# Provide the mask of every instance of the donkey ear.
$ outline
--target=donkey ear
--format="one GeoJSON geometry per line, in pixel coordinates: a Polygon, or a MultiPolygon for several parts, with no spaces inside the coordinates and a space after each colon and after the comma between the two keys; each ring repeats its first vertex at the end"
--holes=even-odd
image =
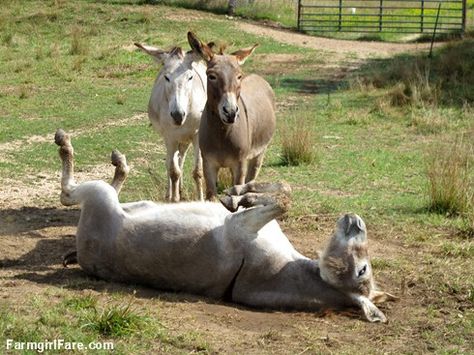
{"type": "Polygon", "coordinates": [[[362,232],[366,232],[366,227],[364,222],[358,215],[354,214],[346,214],[338,220],[337,225],[338,227],[345,235],[350,237],[351,235],[356,234],[362,232]]]}
{"type": "Polygon", "coordinates": [[[156,60],[161,63],[165,61],[169,56],[169,52],[150,46],[146,45],[143,45],[139,43],[134,43],[134,45],[146,53],[151,56],[156,60]]]}
{"type": "Polygon", "coordinates": [[[185,54],[183,51],[181,47],[174,47],[169,51],[169,55],[172,56],[176,56],[180,59],[183,59],[185,54]]]}
{"type": "Polygon", "coordinates": [[[375,304],[384,303],[382,302],[391,301],[395,301],[399,300],[399,297],[392,295],[392,294],[381,291],[376,290],[372,290],[370,293],[369,299],[375,304]]]}
{"type": "Polygon", "coordinates": [[[193,32],[188,32],[187,36],[188,38],[188,42],[190,45],[193,51],[197,54],[207,62],[211,61],[214,55],[214,54],[211,48],[207,45],[200,41],[197,37],[193,32]]]}
{"type": "Polygon", "coordinates": [[[231,54],[235,56],[239,64],[239,65],[243,65],[248,57],[254,52],[255,48],[259,46],[259,44],[255,44],[255,45],[249,48],[243,49],[241,49],[231,54]]]}

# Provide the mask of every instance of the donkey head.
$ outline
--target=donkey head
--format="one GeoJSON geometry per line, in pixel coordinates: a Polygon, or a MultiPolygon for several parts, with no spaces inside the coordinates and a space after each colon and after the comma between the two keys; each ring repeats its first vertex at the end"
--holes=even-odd
{"type": "Polygon", "coordinates": [[[169,113],[175,124],[179,126],[185,122],[193,95],[198,94],[193,89],[193,78],[202,82],[199,86],[203,88],[203,93],[205,96],[205,84],[200,76],[198,72],[201,58],[197,56],[191,51],[186,53],[179,47],[175,47],[169,51],[164,51],[160,49],[135,43],[135,45],[163,65],[156,84],[164,86],[165,96],[167,98],[169,107],[169,113]]]}
{"type": "Polygon", "coordinates": [[[389,300],[394,300],[396,297],[384,292],[376,291],[368,250],[368,246],[365,222],[358,216],[354,214],[347,214],[338,220],[334,234],[322,255],[319,262],[321,278],[329,284],[349,295],[353,302],[362,309],[363,313],[369,321],[374,322],[378,321],[385,322],[386,320],[384,314],[371,302],[380,303],[389,300]]]}
{"type": "Polygon", "coordinates": [[[207,72],[208,108],[213,112],[217,113],[222,122],[226,125],[232,124],[238,119],[239,115],[238,98],[239,100],[243,74],[240,67],[253,52],[258,45],[257,44],[250,48],[239,50],[229,55],[224,55],[222,48],[218,54],[213,52],[211,45],[205,44],[198,39],[194,33],[188,31],[188,42],[193,50],[207,62],[207,72]]]}

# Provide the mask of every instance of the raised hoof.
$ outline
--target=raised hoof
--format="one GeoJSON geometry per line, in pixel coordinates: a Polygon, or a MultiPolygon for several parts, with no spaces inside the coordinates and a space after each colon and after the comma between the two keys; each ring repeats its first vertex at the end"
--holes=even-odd
{"type": "Polygon", "coordinates": [[[69,143],[70,143],[70,139],[68,135],[66,134],[64,130],[60,129],[58,129],[55,134],[55,135],[54,139],[56,144],[59,146],[63,146],[69,143]]]}
{"type": "Polygon", "coordinates": [[[66,268],[69,266],[67,265],[76,264],[78,263],[77,258],[77,251],[72,251],[64,256],[63,259],[63,266],[66,268]]]}
{"type": "Polygon", "coordinates": [[[116,166],[123,165],[121,166],[126,166],[127,164],[125,155],[124,155],[117,150],[113,150],[111,154],[111,161],[112,165],[116,166]]]}
{"type": "Polygon", "coordinates": [[[237,211],[238,207],[238,199],[233,196],[225,196],[221,198],[220,199],[221,204],[222,203],[225,208],[231,212],[233,212],[237,211]]]}

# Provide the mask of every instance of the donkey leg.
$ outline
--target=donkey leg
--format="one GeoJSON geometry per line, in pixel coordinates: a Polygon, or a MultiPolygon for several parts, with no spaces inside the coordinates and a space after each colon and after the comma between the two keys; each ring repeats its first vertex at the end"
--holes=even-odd
{"type": "Polygon", "coordinates": [[[279,192],[267,193],[256,193],[250,192],[243,195],[237,195],[230,196],[228,195],[220,199],[221,203],[230,211],[233,212],[237,211],[239,207],[249,208],[257,206],[264,206],[276,204],[283,210],[282,214],[288,210],[290,202],[289,195],[285,192],[277,191],[279,192]]]}
{"type": "Polygon", "coordinates": [[[116,167],[115,170],[113,179],[110,185],[116,190],[117,194],[119,194],[124,183],[128,175],[130,169],[129,168],[126,161],[126,157],[117,150],[114,150],[111,155],[111,160],[112,164],[116,167]]]}
{"type": "Polygon", "coordinates": [[[216,164],[203,157],[203,168],[206,187],[206,200],[212,201],[216,201],[217,191],[217,177],[219,168],[216,164]]]}
{"type": "Polygon", "coordinates": [[[197,133],[193,140],[194,157],[194,161],[193,178],[195,182],[197,198],[200,202],[204,200],[202,181],[203,183],[203,165],[202,158],[199,146],[199,139],[197,133]]]}
{"type": "Polygon", "coordinates": [[[254,158],[250,160],[248,170],[245,181],[247,183],[251,181],[255,180],[258,175],[260,169],[263,162],[265,152],[263,152],[254,158]]]}
{"type": "Polygon", "coordinates": [[[181,176],[181,170],[179,166],[179,154],[178,143],[173,141],[173,142],[166,142],[167,150],[167,157],[166,161],[168,177],[168,188],[167,199],[172,202],[178,202],[180,198],[179,193],[179,180],[181,176]]]}
{"type": "Polygon", "coordinates": [[[178,159],[178,165],[181,172],[181,174],[179,180],[179,190],[180,200],[183,192],[184,176],[183,172],[184,170],[184,165],[186,157],[187,152],[190,146],[190,143],[180,143],[178,147],[179,152],[178,159]]]}
{"type": "Polygon", "coordinates": [[[69,135],[65,133],[62,129],[57,129],[55,136],[55,142],[59,147],[59,153],[62,163],[61,191],[61,195],[60,199],[62,204],[68,206],[78,204],[81,202],[74,196],[74,192],[78,186],[74,178],[74,152],[69,135]]]}
{"type": "Polygon", "coordinates": [[[63,265],[64,267],[68,267],[69,266],[67,265],[76,264],[78,263],[77,258],[77,251],[71,251],[63,257],[63,265]]]}
{"type": "MultiPolygon", "coordinates": [[[[225,223],[226,225],[229,223],[243,229],[251,234],[255,234],[264,226],[272,220],[280,216],[286,212],[288,208],[288,198],[280,198],[281,194],[278,198],[271,198],[265,197],[258,202],[259,206],[257,207],[247,209],[240,212],[236,212],[229,216],[225,223]],[[262,205],[261,206],[260,202],[268,204],[262,205]]],[[[257,202],[257,200],[253,201],[257,202]]]]}
{"type": "Polygon", "coordinates": [[[243,161],[239,161],[232,167],[231,167],[233,178],[233,184],[236,185],[241,185],[245,184],[248,168],[248,162],[245,160],[241,160],[243,161]]]}
{"type": "Polygon", "coordinates": [[[243,185],[236,185],[226,190],[225,193],[228,195],[243,195],[250,192],[259,193],[283,193],[289,195],[291,192],[291,188],[289,184],[285,182],[275,183],[258,183],[254,181],[251,181],[243,185]]]}

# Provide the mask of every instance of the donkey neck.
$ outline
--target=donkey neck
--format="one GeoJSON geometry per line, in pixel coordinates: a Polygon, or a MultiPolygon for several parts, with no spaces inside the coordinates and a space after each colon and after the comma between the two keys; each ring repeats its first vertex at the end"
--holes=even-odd
{"type": "MultiPolygon", "coordinates": [[[[320,273],[319,260],[314,260],[301,258],[288,264],[281,272],[282,282],[281,284],[285,289],[289,283],[294,283],[292,286],[292,292],[289,292],[290,297],[293,298],[292,302],[302,308],[324,307],[333,307],[350,306],[352,302],[349,297],[340,290],[335,288],[323,280],[320,273]]],[[[288,293],[288,288],[284,290],[288,293]]]]}

